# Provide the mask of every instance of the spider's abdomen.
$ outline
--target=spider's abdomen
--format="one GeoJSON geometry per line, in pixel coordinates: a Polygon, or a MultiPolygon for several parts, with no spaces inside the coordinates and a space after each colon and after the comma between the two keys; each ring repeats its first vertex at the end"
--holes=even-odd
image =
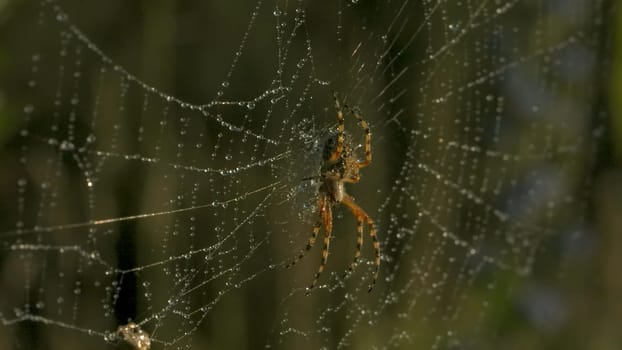
{"type": "MultiPolygon", "coordinates": [[[[337,147],[338,139],[338,134],[336,133],[329,136],[326,140],[323,147],[322,153],[323,161],[325,162],[329,160],[331,156],[335,151],[337,147]]],[[[351,144],[351,140],[348,134],[344,133],[344,138],[343,147],[341,153],[340,158],[345,159],[353,156],[353,149],[351,144]]]]}
{"type": "Polygon", "coordinates": [[[323,161],[327,161],[331,156],[331,155],[335,150],[337,146],[337,142],[338,136],[337,134],[333,134],[325,141],[322,152],[323,161]]]}
{"type": "Polygon", "coordinates": [[[340,156],[334,161],[329,161],[337,146],[338,134],[332,134],[326,141],[322,153],[324,163],[321,170],[325,177],[329,176],[340,181],[344,180],[348,181],[349,180],[358,178],[358,171],[357,160],[350,139],[346,136],[344,138],[344,142],[340,156]]]}

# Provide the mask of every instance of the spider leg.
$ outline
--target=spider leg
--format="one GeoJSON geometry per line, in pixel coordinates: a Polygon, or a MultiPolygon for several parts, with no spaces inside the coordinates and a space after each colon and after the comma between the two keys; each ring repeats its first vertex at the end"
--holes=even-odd
{"type": "Polygon", "coordinates": [[[361,253],[361,249],[363,242],[363,217],[361,217],[357,216],[357,234],[358,232],[356,249],[354,258],[349,268],[344,275],[344,277],[352,272],[359,258],[361,253]]]}
{"type": "Polygon", "coordinates": [[[323,247],[321,262],[317,272],[311,284],[307,289],[307,295],[315,286],[319,278],[325,267],[327,260],[329,251],[330,241],[332,230],[332,210],[330,206],[327,206],[324,217],[325,234],[324,239],[324,249],[323,247]]]}
{"type": "Polygon", "coordinates": [[[304,257],[307,252],[312,248],[315,243],[317,235],[321,227],[322,223],[321,219],[319,219],[316,223],[313,228],[312,234],[309,238],[308,242],[304,249],[301,249],[299,256],[289,263],[285,268],[289,268],[293,266],[304,257]]]}
{"type": "Polygon", "coordinates": [[[325,195],[320,195],[318,202],[318,206],[319,210],[318,214],[318,218],[313,228],[313,230],[305,248],[301,250],[299,256],[288,264],[285,268],[290,268],[303,258],[308,251],[312,248],[315,243],[317,235],[321,227],[323,218],[324,218],[326,209],[327,208],[325,195]]]}
{"type": "Polygon", "coordinates": [[[340,157],[343,150],[344,138],[344,121],[343,112],[339,100],[337,93],[335,91],[334,96],[335,102],[335,106],[337,110],[338,127],[337,144],[335,149],[327,161],[328,162],[333,162],[337,161],[340,157]]]}
{"type": "Polygon", "coordinates": [[[360,178],[361,177],[357,174],[356,176],[347,178],[342,178],[341,181],[343,181],[345,183],[355,183],[359,182],[360,178]]]}
{"type": "Polygon", "coordinates": [[[381,253],[380,250],[380,245],[376,233],[376,229],[373,221],[365,211],[359,206],[358,206],[350,196],[345,193],[341,203],[345,205],[350,208],[357,220],[365,220],[368,225],[371,231],[369,232],[373,242],[373,246],[375,253],[375,270],[373,274],[373,279],[368,291],[372,290],[376,282],[378,276],[379,270],[381,253]]]}
{"type": "Polygon", "coordinates": [[[371,163],[372,159],[371,146],[371,131],[368,124],[361,116],[358,111],[354,109],[350,109],[350,113],[352,113],[359,123],[360,126],[364,129],[365,135],[365,160],[357,163],[360,169],[367,166],[371,163]]]}

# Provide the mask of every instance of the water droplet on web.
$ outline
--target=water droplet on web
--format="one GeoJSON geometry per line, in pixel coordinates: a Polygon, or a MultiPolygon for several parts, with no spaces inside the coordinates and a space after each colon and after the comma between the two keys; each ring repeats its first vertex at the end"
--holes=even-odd
{"type": "Polygon", "coordinates": [[[59,149],[63,151],[69,151],[74,150],[75,147],[73,143],[66,140],[65,140],[60,144],[59,149]]]}
{"type": "Polygon", "coordinates": [[[104,341],[109,342],[113,341],[115,338],[116,337],[112,334],[108,332],[107,331],[104,335],[104,341]]]}
{"type": "Polygon", "coordinates": [[[19,308],[15,308],[13,309],[15,316],[19,318],[20,317],[24,314],[22,310],[19,308]]]}
{"type": "Polygon", "coordinates": [[[247,109],[251,110],[255,108],[255,103],[253,102],[249,102],[249,104],[248,102],[246,106],[247,108],[247,109]]]}
{"type": "Polygon", "coordinates": [[[223,81],[221,84],[221,86],[225,88],[229,86],[229,82],[227,81],[223,81]]]}

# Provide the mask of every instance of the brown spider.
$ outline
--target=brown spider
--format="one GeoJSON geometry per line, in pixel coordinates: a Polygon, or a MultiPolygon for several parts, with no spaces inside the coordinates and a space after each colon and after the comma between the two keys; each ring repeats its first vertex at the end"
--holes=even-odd
{"type": "Polygon", "coordinates": [[[359,169],[368,166],[372,161],[371,148],[371,132],[367,122],[363,119],[357,111],[344,106],[356,119],[365,132],[365,161],[359,161],[356,156],[351,141],[344,133],[344,121],[343,112],[337,94],[335,94],[335,106],[337,110],[338,128],[337,133],[328,138],[324,145],[323,154],[324,163],[321,168],[321,174],[318,178],[322,181],[318,195],[318,218],[311,235],[305,248],[301,250],[300,255],[286,267],[290,267],[297,263],[314,245],[318,233],[323,223],[325,232],[321,263],[312,283],[306,290],[310,291],[315,286],[325,266],[327,260],[332,230],[332,206],[341,203],[348,207],[357,221],[357,244],[354,259],[346,273],[350,273],[354,268],[360,255],[363,241],[363,220],[369,227],[375,253],[375,269],[369,291],[373,289],[378,276],[380,261],[380,248],[373,220],[369,216],[346,192],[344,187],[344,183],[355,183],[360,180],[359,169]]]}

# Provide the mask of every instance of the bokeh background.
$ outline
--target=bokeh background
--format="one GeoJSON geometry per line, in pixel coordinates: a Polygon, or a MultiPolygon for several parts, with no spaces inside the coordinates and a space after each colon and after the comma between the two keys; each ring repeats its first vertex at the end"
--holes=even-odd
{"type": "MultiPolygon", "coordinates": [[[[153,348],[255,349],[268,345],[275,348],[622,349],[622,280],[622,101],[622,26],[618,5],[612,1],[541,1],[435,3],[424,1],[281,2],[217,1],[22,1],[0,0],[0,265],[0,349],[83,349],[129,348],[114,330],[132,320],[153,336],[153,348]],[[305,243],[315,219],[315,184],[300,179],[317,175],[322,144],[336,122],[332,91],[360,110],[373,127],[374,163],[350,191],[377,222],[385,254],[380,282],[371,294],[366,293],[371,265],[366,264],[346,281],[339,277],[352,258],[356,225],[347,211],[336,209],[333,248],[320,290],[306,297],[304,287],[311,281],[321,252],[318,246],[294,269],[283,268],[305,243]],[[485,207],[471,196],[486,180],[500,188],[477,192],[485,207]],[[453,141],[479,149],[454,151],[443,142],[453,141]],[[478,250],[474,257],[464,252],[459,240],[478,250]],[[501,155],[506,153],[518,157],[508,165],[501,155]],[[508,214],[509,220],[494,219],[497,213],[508,214]],[[430,180],[436,170],[444,181],[430,180]],[[112,218],[111,224],[91,221],[112,218]],[[451,231],[458,239],[440,236],[451,231]]],[[[362,141],[354,123],[345,124],[356,144],[362,141]]],[[[368,243],[362,254],[370,262],[372,255],[368,243]]]]}

